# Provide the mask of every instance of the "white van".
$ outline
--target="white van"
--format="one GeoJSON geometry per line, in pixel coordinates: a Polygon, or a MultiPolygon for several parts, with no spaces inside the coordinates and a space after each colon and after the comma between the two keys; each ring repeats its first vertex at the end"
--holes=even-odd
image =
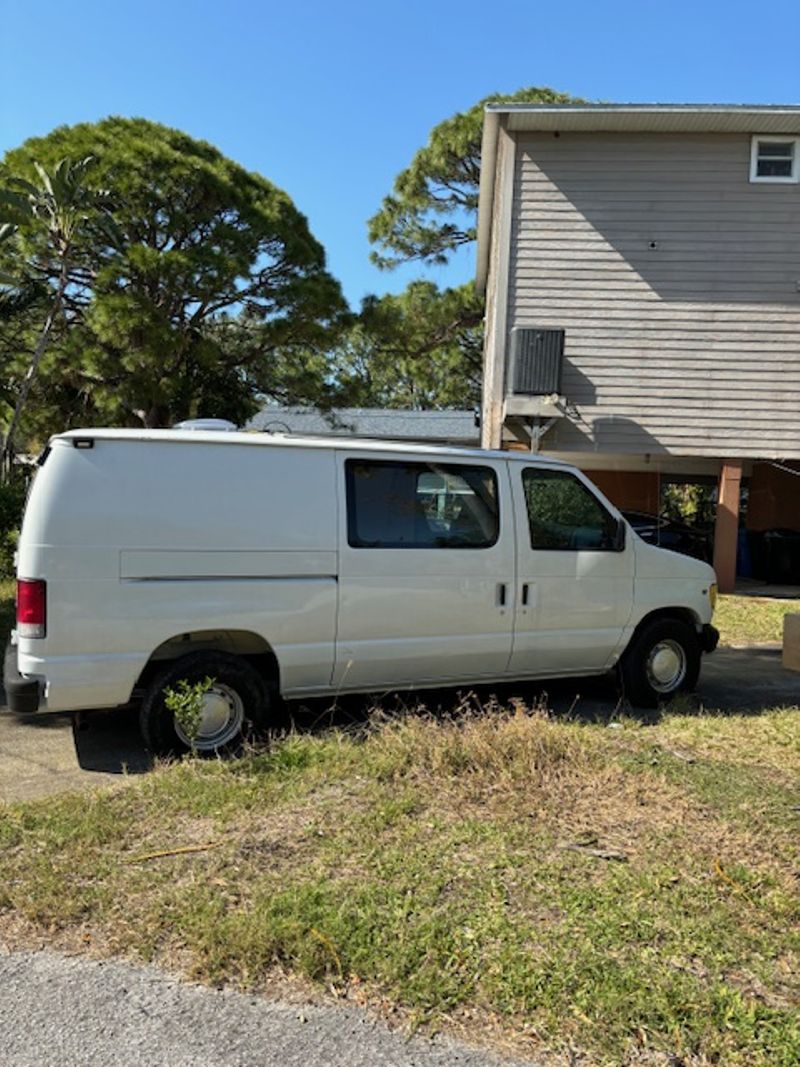
{"type": "Polygon", "coordinates": [[[342,439],[304,439],[219,431],[94,429],[65,433],[51,439],[30,493],[19,544],[17,627],[6,655],[5,681],[10,709],[21,712],[139,706],[144,737],[154,751],[178,749],[188,741],[165,707],[164,688],[211,677],[196,747],[211,752],[232,746],[248,728],[267,725],[276,699],[603,673],[617,667],[628,700],[649,706],[697,683],[701,652],[714,650],[718,636],[711,624],[716,591],[714,573],[705,563],[650,546],[636,536],[614,508],[578,469],[531,455],[342,439]]]}

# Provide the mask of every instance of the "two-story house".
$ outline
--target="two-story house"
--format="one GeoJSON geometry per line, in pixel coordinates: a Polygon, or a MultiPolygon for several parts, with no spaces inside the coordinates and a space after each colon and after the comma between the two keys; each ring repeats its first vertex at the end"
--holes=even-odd
{"type": "Polygon", "coordinates": [[[714,557],[722,589],[732,589],[735,573],[740,489],[749,486],[748,526],[753,530],[800,527],[800,447],[800,107],[641,105],[498,105],[487,108],[484,127],[478,237],[478,284],[488,297],[481,441],[487,447],[526,447],[570,460],[586,470],[619,507],[656,511],[662,482],[682,480],[719,484],[714,557]]]}

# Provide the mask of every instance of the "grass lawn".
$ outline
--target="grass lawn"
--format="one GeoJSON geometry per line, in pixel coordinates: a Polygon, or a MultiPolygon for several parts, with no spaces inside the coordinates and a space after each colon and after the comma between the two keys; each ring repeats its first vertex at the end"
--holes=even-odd
{"type": "Polygon", "coordinates": [[[730,645],[782,641],[783,618],[785,614],[800,612],[800,600],[783,600],[746,596],[724,595],[719,598],[715,614],[714,623],[720,631],[722,644],[730,645]]]}
{"type": "MultiPolygon", "coordinates": [[[[189,761],[159,768],[124,789],[0,807],[0,940],[19,945],[45,941],[65,949],[150,959],[200,980],[259,991],[291,979],[417,1025],[437,1027],[526,1056],[586,1054],[581,1063],[749,1067],[795,1067],[800,1058],[800,709],[765,709],[761,715],[668,715],[652,726],[626,720],[612,727],[557,720],[519,705],[435,721],[422,715],[374,722],[359,732],[292,736],[234,762],[189,761]]],[[[756,607],[723,597],[719,620],[727,641],[770,639],[788,602],[756,607]]]]}

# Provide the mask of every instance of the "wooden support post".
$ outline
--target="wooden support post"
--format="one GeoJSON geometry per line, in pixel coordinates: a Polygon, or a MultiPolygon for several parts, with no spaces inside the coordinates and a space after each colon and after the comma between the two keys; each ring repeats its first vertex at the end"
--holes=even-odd
{"type": "Polygon", "coordinates": [[[732,593],[735,586],[739,523],[739,510],[742,469],[742,461],[737,459],[727,459],[722,461],[719,479],[714,542],[714,568],[716,572],[719,591],[723,593],[732,593]]]}
{"type": "Polygon", "coordinates": [[[800,613],[788,613],[784,616],[783,631],[782,663],[784,667],[793,670],[800,671],[800,613]]]}
{"type": "Polygon", "coordinates": [[[512,209],[515,171],[516,145],[514,138],[505,128],[505,120],[501,117],[498,135],[496,179],[492,209],[494,219],[487,286],[484,352],[484,373],[481,427],[481,448],[501,449],[503,438],[503,412],[507,371],[509,250],[511,245],[512,209]]]}

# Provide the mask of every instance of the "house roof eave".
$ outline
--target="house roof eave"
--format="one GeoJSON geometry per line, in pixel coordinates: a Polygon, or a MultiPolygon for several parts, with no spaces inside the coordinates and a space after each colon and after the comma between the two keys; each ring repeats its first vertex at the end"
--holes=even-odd
{"type": "Polygon", "coordinates": [[[711,133],[735,133],[800,135],[800,105],[658,104],[583,104],[579,105],[489,104],[486,110],[487,115],[505,116],[509,132],[550,132],[711,133]]]}
{"type": "Polygon", "coordinates": [[[477,239],[476,289],[481,296],[485,294],[488,276],[492,228],[494,194],[496,175],[497,149],[501,117],[498,112],[487,109],[484,119],[482,139],[477,239]]]}

